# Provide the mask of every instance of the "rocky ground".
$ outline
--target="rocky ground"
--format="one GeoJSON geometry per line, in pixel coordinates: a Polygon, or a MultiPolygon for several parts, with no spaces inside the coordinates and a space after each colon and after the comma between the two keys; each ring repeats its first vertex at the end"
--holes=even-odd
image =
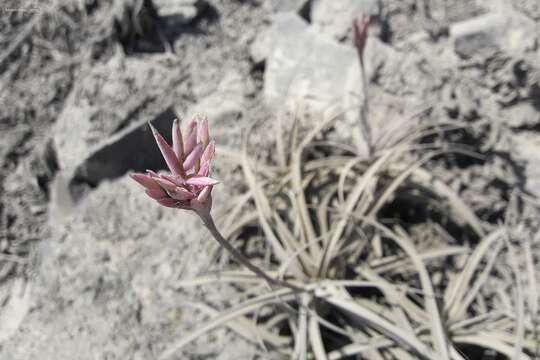
{"type": "MultiPolygon", "coordinates": [[[[239,147],[244,129],[256,123],[255,142],[263,149],[269,138],[264,135],[275,119],[290,110],[317,114],[331,107],[341,109],[344,114],[336,129],[341,142],[359,141],[349,136],[362,92],[357,55],[352,44],[350,26],[353,16],[362,13],[371,15],[370,35],[365,53],[370,105],[369,122],[375,146],[384,147],[395,130],[408,122],[423,123],[445,121],[468,125],[466,130],[453,133],[450,140],[489,155],[482,163],[460,158],[431,164],[431,170],[452,185],[486,222],[500,222],[513,193],[535,201],[540,192],[540,4],[537,0],[494,1],[490,0],[378,0],[137,0],[81,1],[0,4],[0,227],[0,359],[152,359],[206,316],[193,311],[194,302],[201,297],[218,309],[227,306],[227,298],[240,297],[231,286],[187,291],[175,285],[180,279],[227,266],[196,219],[153,205],[126,176],[129,171],[156,167],[161,161],[146,125],[149,120],[166,133],[175,114],[185,119],[195,112],[205,112],[222,153],[239,147]]],[[[270,359],[273,355],[223,330],[198,340],[180,359],[270,359]]],[[[239,173],[223,162],[217,170],[223,192],[216,192],[217,207],[239,191],[239,173]]]]}

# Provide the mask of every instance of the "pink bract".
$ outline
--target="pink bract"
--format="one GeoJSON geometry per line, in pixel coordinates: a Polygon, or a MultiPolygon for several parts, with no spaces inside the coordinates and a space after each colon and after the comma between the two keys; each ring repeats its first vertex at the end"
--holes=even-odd
{"type": "Polygon", "coordinates": [[[367,39],[369,23],[369,17],[365,15],[362,15],[353,20],[354,43],[361,61],[363,61],[363,54],[367,39]]]}
{"type": "Polygon", "coordinates": [[[175,119],[172,128],[172,137],[173,143],[171,147],[154,127],[149,124],[156,142],[169,169],[170,173],[157,173],[148,169],[146,174],[136,173],[130,175],[130,177],[144,187],[147,195],[163,206],[184,209],[197,209],[210,201],[212,188],[219,182],[209,177],[210,163],[215,153],[215,146],[214,141],[209,139],[208,121],[204,119],[199,121],[193,119],[186,124],[183,133],[180,127],[179,119],[175,119]]]}

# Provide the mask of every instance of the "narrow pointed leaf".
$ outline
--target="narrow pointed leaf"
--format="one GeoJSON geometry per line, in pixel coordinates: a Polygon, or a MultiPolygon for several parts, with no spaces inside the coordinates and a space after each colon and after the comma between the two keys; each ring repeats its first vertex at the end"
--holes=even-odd
{"type": "Polygon", "coordinates": [[[151,176],[144,174],[136,173],[134,174],[130,174],[129,176],[134,180],[140,184],[147,189],[160,189],[160,187],[154,180],[151,176]]]}
{"type": "Polygon", "coordinates": [[[209,142],[209,136],[208,119],[204,118],[199,125],[198,130],[198,142],[202,144],[204,150],[207,146],[209,142]]]}
{"type": "Polygon", "coordinates": [[[214,141],[211,141],[206,147],[202,156],[201,157],[201,164],[203,164],[207,163],[213,159],[215,152],[215,145],[214,141]]]}
{"type": "Polygon", "coordinates": [[[187,185],[202,186],[208,186],[215,185],[219,183],[219,181],[208,177],[196,176],[186,180],[187,185]]]}
{"type": "Polygon", "coordinates": [[[193,129],[191,132],[187,133],[184,143],[184,157],[187,158],[187,157],[195,147],[196,146],[197,134],[196,129],[193,129]]]}
{"type": "Polygon", "coordinates": [[[185,129],[184,134],[189,134],[195,130],[196,130],[197,124],[197,123],[193,117],[186,125],[185,129]]]}
{"type": "Polygon", "coordinates": [[[194,118],[187,123],[183,132],[184,154],[184,159],[192,150],[196,144],[196,142],[197,124],[194,118]]]}
{"type": "Polygon", "coordinates": [[[152,130],[152,132],[160,150],[166,162],[168,167],[172,173],[176,175],[180,175],[181,173],[178,159],[175,154],[173,150],[167,143],[163,137],[159,133],[151,124],[149,124],[152,130]]]}
{"type": "Polygon", "coordinates": [[[197,173],[197,175],[205,177],[208,176],[209,172],[209,163],[203,163],[201,166],[201,167],[197,173]]]}
{"type": "Polygon", "coordinates": [[[193,150],[187,157],[183,164],[183,167],[186,172],[192,169],[194,166],[199,160],[203,152],[201,144],[198,144],[193,150]]]}

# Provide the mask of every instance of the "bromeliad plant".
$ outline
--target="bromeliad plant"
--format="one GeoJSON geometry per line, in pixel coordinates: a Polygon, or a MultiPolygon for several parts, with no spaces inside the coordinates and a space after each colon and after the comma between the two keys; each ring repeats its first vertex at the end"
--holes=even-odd
{"type": "MultiPolygon", "coordinates": [[[[289,359],[391,359],[466,360],[465,349],[481,349],[476,353],[495,352],[510,358],[530,360],[539,355],[539,294],[531,249],[540,247],[537,240],[525,243],[526,277],[519,270],[519,253],[510,240],[512,226],[494,227],[484,223],[453,189],[423,168],[426,163],[450,152],[449,148],[422,141],[431,136],[456,129],[456,123],[417,125],[385,135],[384,147],[371,148],[370,157],[360,156],[358,149],[328,140],[327,133],[338,116],[325,118],[303,135],[296,126],[286,130],[280,119],[276,122],[274,146],[266,163],[249,158],[247,150],[247,135],[241,156],[233,156],[241,167],[249,190],[232,202],[220,233],[211,215],[212,189],[218,182],[210,177],[210,164],[215,152],[214,142],[210,140],[207,121],[190,121],[182,132],[176,119],[173,125],[173,143],[171,147],[152,127],[153,134],[169,168],[169,173],[132,174],[132,178],[144,187],[148,196],[164,206],[195,212],[216,240],[240,263],[251,271],[223,271],[217,276],[206,276],[182,282],[185,287],[230,282],[242,288],[249,299],[221,313],[204,304],[197,308],[213,317],[192,333],[184,337],[161,354],[160,359],[170,359],[189,343],[211,330],[223,326],[289,359]],[[262,229],[269,260],[267,272],[256,266],[232,245],[236,239],[251,240],[248,228],[262,229]],[[392,214],[404,205],[408,217],[424,217],[420,226],[404,220],[405,214],[392,214]],[[523,276],[532,288],[526,296],[519,282],[523,276]],[[502,269],[495,266],[497,257],[506,264],[502,269]],[[453,233],[444,229],[449,223],[453,233]],[[508,295],[516,288],[516,297],[508,295]]],[[[368,21],[364,18],[355,23],[356,41],[362,68],[368,21]]],[[[523,229],[519,223],[512,228],[523,229]]],[[[468,152],[454,148],[454,152],[468,152]]]]}
{"type": "MultiPolygon", "coordinates": [[[[254,275],[241,271],[226,271],[182,282],[185,287],[230,282],[242,288],[249,299],[221,313],[206,305],[197,308],[213,317],[198,329],[173,344],[159,358],[170,359],[189,343],[217,327],[226,326],[240,335],[290,359],[339,359],[357,356],[367,359],[468,359],[462,352],[465,347],[476,347],[501,353],[515,359],[530,359],[535,350],[534,323],[524,312],[525,304],[537,309],[538,293],[527,297],[522,293],[514,303],[504,291],[487,291],[486,284],[500,281],[499,275],[490,276],[494,271],[494,256],[487,251],[496,248],[496,254],[515,254],[507,240],[508,232],[505,228],[489,229],[449,186],[421,168],[427,161],[446,152],[436,146],[420,147],[416,154],[413,144],[416,139],[445,128],[422,127],[404,133],[390,149],[375,154],[374,160],[367,160],[357,155],[356,149],[325,140],[325,133],[335,119],[331,117],[306,134],[283,130],[284,126],[278,121],[271,164],[254,164],[247,154],[247,141],[240,162],[249,190],[228,208],[222,232],[218,231],[211,215],[211,189],[218,183],[208,175],[215,148],[208,139],[207,121],[189,122],[182,138],[177,121],[173,125],[173,147],[169,146],[154,129],[154,135],[170,170],[169,174],[134,174],[132,178],[144,186],[149,196],[164,206],[193,211],[200,217],[216,240],[254,275]],[[406,200],[413,207],[440,209],[441,224],[430,222],[420,231],[384,221],[381,214],[397,199],[406,200]],[[273,263],[266,272],[255,265],[232,245],[238,237],[250,236],[243,230],[254,227],[261,228],[273,263]],[[474,251],[467,246],[448,243],[451,235],[440,230],[444,223],[461,224],[462,234],[479,242],[474,251]],[[444,272],[445,278],[436,280],[432,276],[432,272],[444,272]]],[[[519,277],[515,261],[510,261],[508,277],[519,277]]]]}

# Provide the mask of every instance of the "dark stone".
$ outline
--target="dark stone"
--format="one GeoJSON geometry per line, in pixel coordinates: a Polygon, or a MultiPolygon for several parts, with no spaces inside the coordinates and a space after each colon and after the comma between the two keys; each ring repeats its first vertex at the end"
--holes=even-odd
{"type": "MultiPolygon", "coordinates": [[[[120,177],[133,170],[143,172],[147,169],[157,170],[166,168],[166,165],[156,144],[149,127],[146,121],[140,121],[118,133],[99,145],[81,164],[76,167],[69,183],[70,189],[85,184],[94,187],[104,180],[114,179],[120,177]]],[[[173,121],[176,116],[175,112],[170,108],[157,116],[151,123],[170,143],[170,133],[173,121]]]]}

